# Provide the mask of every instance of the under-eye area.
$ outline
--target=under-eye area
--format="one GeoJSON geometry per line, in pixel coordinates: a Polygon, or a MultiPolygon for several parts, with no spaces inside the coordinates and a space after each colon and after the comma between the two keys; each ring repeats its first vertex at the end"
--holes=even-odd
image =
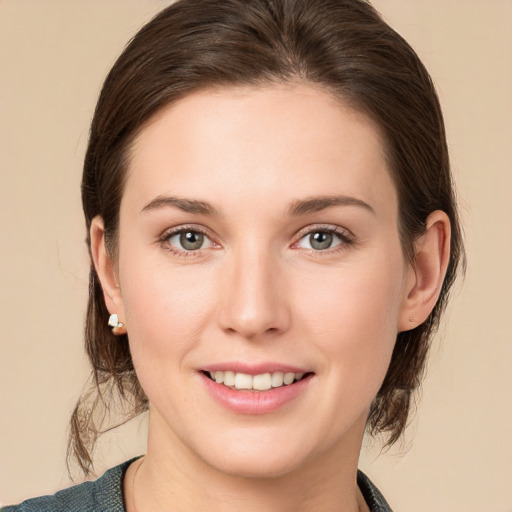
{"type": "Polygon", "coordinates": [[[252,375],[239,372],[229,371],[203,371],[202,373],[215,382],[236,390],[261,391],[266,391],[274,388],[278,388],[284,386],[288,386],[300,381],[307,379],[313,376],[313,372],[300,373],[286,372],[269,372],[256,375],[252,375]]]}

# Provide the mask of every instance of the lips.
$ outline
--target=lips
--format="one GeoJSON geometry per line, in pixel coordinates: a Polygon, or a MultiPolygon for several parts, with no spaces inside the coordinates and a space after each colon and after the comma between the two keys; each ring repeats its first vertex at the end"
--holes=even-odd
{"type": "Polygon", "coordinates": [[[203,383],[211,396],[218,404],[231,411],[241,414],[264,414],[274,412],[300,397],[307,390],[314,376],[313,372],[298,368],[279,365],[263,365],[255,366],[239,364],[229,364],[211,366],[200,371],[203,383]]]}

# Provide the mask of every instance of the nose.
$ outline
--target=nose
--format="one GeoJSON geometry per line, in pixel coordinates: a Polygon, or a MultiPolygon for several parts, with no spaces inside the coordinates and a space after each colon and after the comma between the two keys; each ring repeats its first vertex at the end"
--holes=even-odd
{"type": "Polygon", "coordinates": [[[286,296],[285,278],[278,262],[269,252],[261,249],[242,248],[233,254],[226,263],[223,270],[224,276],[221,281],[220,304],[218,319],[221,329],[230,334],[237,334],[243,338],[253,340],[264,337],[275,336],[286,331],[289,327],[291,318],[286,296]]]}

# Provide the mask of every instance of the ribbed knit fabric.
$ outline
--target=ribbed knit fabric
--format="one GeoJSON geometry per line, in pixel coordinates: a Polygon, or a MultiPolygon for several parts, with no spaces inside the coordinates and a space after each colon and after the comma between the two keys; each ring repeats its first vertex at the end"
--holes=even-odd
{"type": "MultiPolygon", "coordinates": [[[[92,482],[86,482],[58,492],[52,496],[46,496],[30,499],[16,506],[3,507],[0,512],[125,512],[122,495],[122,482],[127,467],[136,459],[132,459],[107,471],[98,479],[92,482]]],[[[357,479],[358,485],[369,507],[371,512],[393,512],[383,496],[364,473],[358,471],[357,479]]]]}
{"type": "Polygon", "coordinates": [[[125,471],[135,458],[108,470],[97,480],[80,484],[58,492],[51,496],[44,496],[27,500],[16,506],[3,507],[0,512],[125,512],[122,494],[122,483],[125,471]]]}

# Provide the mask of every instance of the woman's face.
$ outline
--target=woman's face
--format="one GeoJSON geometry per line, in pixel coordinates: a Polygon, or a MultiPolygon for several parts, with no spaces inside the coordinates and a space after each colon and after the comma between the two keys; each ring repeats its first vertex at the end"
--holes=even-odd
{"type": "Polygon", "coordinates": [[[229,89],[195,93],[161,111],[140,133],[132,149],[120,215],[117,311],[127,327],[136,372],[151,404],[150,441],[171,448],[176,457],[191,458],[226,473],[241,475],[283,475],[305,466],[349,456],[357,458],[369,408],[385,376],[398,330],[404,329],[404,305],[412,271],[403,257],[398,230],[396,191],[387,166],[379,130],[367,117],[343,105],[324,90],[304,85],[229,89]]]}

